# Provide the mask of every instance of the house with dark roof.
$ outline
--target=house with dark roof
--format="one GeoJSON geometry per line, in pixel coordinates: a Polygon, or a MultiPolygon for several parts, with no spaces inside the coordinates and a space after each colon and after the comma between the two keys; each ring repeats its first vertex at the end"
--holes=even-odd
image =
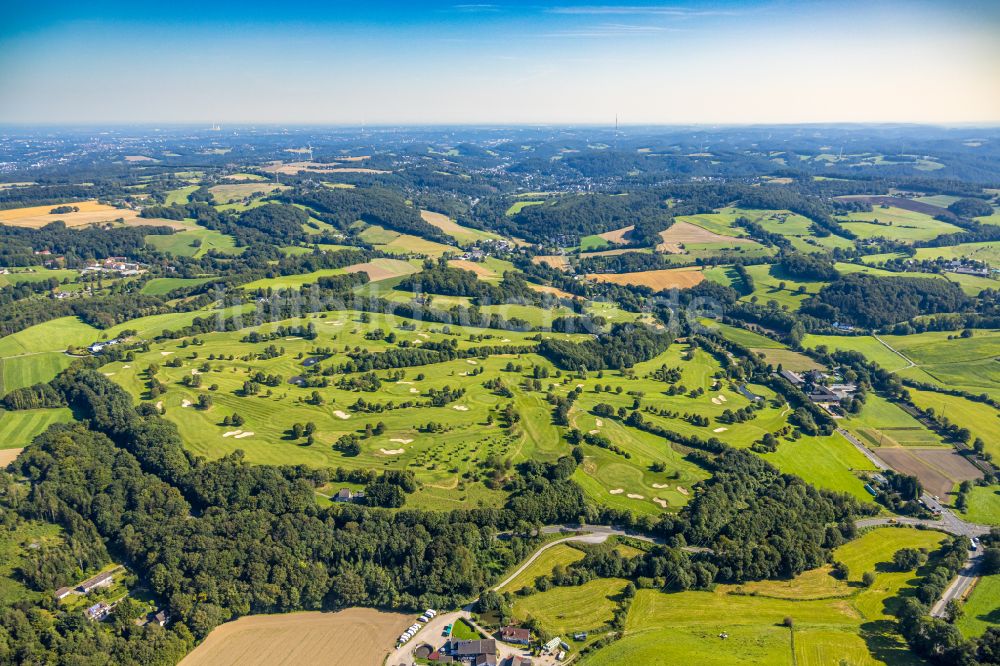
{"type": "Polygon", "coordinates": [[[73,592],[73,588],[67,587],[62,587],[55,591],[55,599],[59,600],[63,599],[68,596],[73,592]]]}
{"type": "Polygon", "coordinates": [[[480,639],[478,640],[471,640],[457,641],[452,644],[451,654],[455,659],[468,662],[476,666],[495,666],[497,662],[496,658],[497,648],[495,639],[480,639]]]}
{"type": "Polygon", "coordinates": [[[841,398],[835,393],[825,386],[816,383],[809,391],[807,395],[808,399],[814,403],[826,404],[839,402],[841,398]]]}
{"type": "Polygon", "coordinates": [[[513,656],[511,659],[510,666],[532,666],[532,658],[525,656],[513,656]]]}
{"type": "Polygon", "coordinates": [[[95,589],[102,587],[107,587],[113,584],[115,572],[105,572],[93,577],[81,583],[78,588],[82,593],[86,594],[95,589]]]}

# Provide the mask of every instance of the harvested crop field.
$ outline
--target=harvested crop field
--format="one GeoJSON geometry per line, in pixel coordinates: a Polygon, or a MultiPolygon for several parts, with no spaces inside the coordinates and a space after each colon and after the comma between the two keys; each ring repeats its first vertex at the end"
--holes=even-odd
{"type": "Polygon", "coordinates": [[[574,295],[555,287],[533,284],[529,283],[528,286],[534,291],[541,293],[546,293],[554,295],[561,298],[575,298],[574,295]]]}
{"type": "Polygon", "coordinates": [[[23,450],[23,448],[0,449],[0,469],[5,468],[18,457],[23,450]]]}
{"type": "Polygon", "coordinates": [[[954,486],[964,480],[973,480],[981,477],[982,473],[963,457],[952,450],[945,450],[940,448],[926,449],[911,447],[881,447],[876,454],[899,472],[917,477],[926,491],[933,495],[943,496],[952,491],[954,486]]]}
{"type": "Polygon", "coordinates": [[[412,616],[361,608],[353,608],[335,613],[306,612],[276,615],[247,616],[218,627],[192,652],[180,663],[186,666],[291,666],[330,665],[334,666],[381,665],[395,643],[396,638],[412,620],[412,616]]]}
{"type": "Polygon", "coordinates": [[[560,255],[540,255],[532,258],[532,262],[538,265],[540,265],[544,263],[555,269],[565,270],[569,267],[569,263],[567,257],[560,255]]]}
{"type": "Polygon", "coordinates": [[[626,234],[634,229],[634,224],[623,228],[599,234],[598,237],[612,243],[621,244],[627,243],[625,236],[626,234]]]}
{"type": "Polygon", "coordinates": [[[417,272],[417,269],[411,264],[405,261],[383,258],[377,258],[369,262],[347,266],[343,272],[350,273],[364,272],[368,274],[369,278],[372,282],[403,276],[417,272]]]}
{"type": "Polygon", "coordinates": [[[215,185],[209,189],[217,203],[223,204],[241,200],[256,193],[270,193],[276,190],[283,189],[287,189],[287,186],[264,182],[255,182],[250,183],[215,185]]]}
{"type": "Polygon", "coordinates": [[[493,270],[479,262],[464,260],[449,260],[448,265],[452,267],[473,272],[479,277],[489,279],[495,279],[499,277],[493,270]]]}
{"type": "Polygon", "coordinates": [[[357,173],[380,174],[390,173],[389,171],[366,168],[354,167],[341,167],[338,162],[326,163],[319,163],[307,161],[285,163],[277,162],[273,162],[262,168],[263,171],[288,175],[294,175],[302,172],[325,173],[357,173]]]}
{"type": "Polygon", "coordinates": [[[752,242],[750,239],[724,236],[687,222],[675,222],[670,228],[660,233],[663,242],[656,247],[660,251],[670,253],[683,253],[681,245],[689,243],[721,243],[743,244],[752,242]]]}
{"type": "MultiPolygon", "coordinates": [[[[63,221],[67,227],[75,227],[102,222],[110,222],[122,217],[126,221],[138,219],[138,211],[129,209],[120,209],[104,204],[99,203],[95,200],[66,204],[49,205],[0,210],[0,223],[33,228],[39,228],[58,220],[63,221]],[[49,212],[60,205],[73,206],[79,208],[76,212],[53,214],[49,212]]],[[[160,221],[150,220],[144,223],[151,225],[158,225],[160,221]]]]}
{"type": "Polygon", "coordinates": [[[499,239],[500,237],[494,233],[460,225],[454,220],[443,214],[426,210],[420,210],[421,218],[426,222],[436,227],[444,233],[450,236],[460,243],[473,243],[478,240],[499,239]]]}
{"type": "Polygon", "coordinates": [[[849,196],[835,197],[838,199],[848,201],[864,201],[870,203],[874,207],[885,205],[891,206],[902,209],[925,214],[932,217],[943,214],[948,216],[952,216],[947,209],[921,201],[917,201],[900,197],[884,196],[849,196]]]}
{"type": "Polygon", "coordinates": [[[699,268],[680,268],[628,273],[608,274],[587,274],[588,279],[623,285],[634,285],[647,286],[655,290],[661,290],[673,288],[688,288],[696,285],[704,280],[704,273],[699,268]]]}

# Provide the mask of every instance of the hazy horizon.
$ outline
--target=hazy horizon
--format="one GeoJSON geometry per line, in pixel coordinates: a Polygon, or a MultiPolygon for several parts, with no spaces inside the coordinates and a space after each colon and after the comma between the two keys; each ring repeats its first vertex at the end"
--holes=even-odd
{"type": "Polygon", "coordinates": [[[11,7],[0,31],[0,123],[23,125],[193,125],[217,122],[227,125],[375,126],[606,126],[618,119],[624,127],[838,124],[925,124],[941,126],[992,126],[1000,123],[1000,5],[982,0],[947,2],[890,0],[840,3],[738,0],[668,4],[504,3],[331,3],[316,7],[224,2],[206,5],[183,1],[143,6],[111,1],[95,7],[45,1],[11,7]]]}

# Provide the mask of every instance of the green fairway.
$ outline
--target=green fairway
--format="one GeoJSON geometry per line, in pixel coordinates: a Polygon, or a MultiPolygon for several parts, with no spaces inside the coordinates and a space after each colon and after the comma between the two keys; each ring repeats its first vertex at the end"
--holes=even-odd
{"type": "Polygon", "coordinates": [[[565,567],[583,558],[584,552],[567,544],[559,544],[550,547],[541,553],[537,559],[502,589],[515,592],[526,586],[532,586],[537,577],[551,575],[555,566],[565,567]]]}
{"type": "Polygon", "coordinates": [[[615,578],[594,579],[580,586],[557,587],[525,597],[517,597],[512,611],[514,617],[521,620],[531,616],[551,635],[569,634],[582,631],[594,631],[604,628],[612,618],[616,603],[616,599],[626,584],[625,580],[615,578]]]}
{"type": "Polygon", "coordinates": [[[886,605],[914,580],[912,572],[887,571],[877,565],[890,562],[893,554],[904,546],[934,548],[944,537],[938,532],[886,528],[871,531],[834,551],[834,559],[850,564],[852,581],[868,570],[876,571],[876,581],[869,589],[850,586],[831,578],[828,567],[804,573],[792,581],[752,583],[743,586],[719,585],[712,591],[691,591],[666,594],[657,590],[639,589],[630,609],[623,638],[587,656],[582,662],[588,666],[657,663],[696,663],[722,666],[737,663],[780,664],[793,663],[792,632],[781,624],[787,616],[794,621],[794,664],[919,664],[886,620],[886,605]]]}
{"type": "Polygon", "coordinates": [[[5,358],[0,358],[0,395],[4,394],[13,390],[39,383],[47,382],[72,363],[73,357],[69,356],[62,352],[42,352],[5,358]]]}
{"type": "Polygon", "coordinates": [[[0,449],[21,448],[26,446],[38,435],[54,423],[70,422],[73,418],[69,409],[62,408],[15,411],[0,411],[0,449]]]}
{"type": "Polygon", "coordinates": [[[728,339],[750,348],[763,349],[783,349],[784,347],[781,343],[758,333],[712,320],[703,319],[698,322],[710,329],[716,329],[722,333],[724,337],[728,339]]]}

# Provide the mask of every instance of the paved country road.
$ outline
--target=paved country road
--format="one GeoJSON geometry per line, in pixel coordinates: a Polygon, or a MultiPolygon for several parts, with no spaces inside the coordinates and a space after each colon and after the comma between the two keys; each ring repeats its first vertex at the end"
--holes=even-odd
{"type": "Polygon", "coordinates": [[[932,607],[930,612],[931,616],[940,618],[945,616],[948,603],[953,600],[961,601],[975,583],[977,577],[981,575],[981,569],[984,556],[983,548],[975,551],[969,551],[969,557],[965,565],[945,591],[942,596],[932,607]]]}

